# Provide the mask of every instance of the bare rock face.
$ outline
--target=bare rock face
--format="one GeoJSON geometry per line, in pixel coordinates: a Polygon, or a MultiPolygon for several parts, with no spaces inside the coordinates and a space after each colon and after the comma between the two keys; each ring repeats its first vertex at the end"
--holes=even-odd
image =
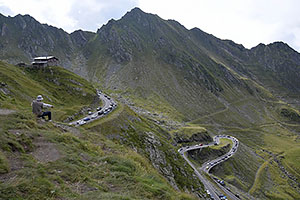
{"type": "Polygon", "coordinates": [[[175,135],[174,140],[178,143],[183,143],[200,142],[212,142],[213,140],[210,135],[206,132],[201,132],[193,134],[189,137],[183,134],[179,133],[175,133],[175,135]]]}
{"type": "Polygon", "coordinates": [[[169,182],[175,189],[179,190],[179,189],[174,178],[174,175],[172,171],[172,166],[169,165],[166,161],[166,156],[164,152],[158,149],[162,146],[160,142],[152,132],[146,132],[147,137],[145,138],[146,148],[146,152],[149,153],[149,156],[152,163],[154,167],[158,170],[167,178],[169,182]]]}

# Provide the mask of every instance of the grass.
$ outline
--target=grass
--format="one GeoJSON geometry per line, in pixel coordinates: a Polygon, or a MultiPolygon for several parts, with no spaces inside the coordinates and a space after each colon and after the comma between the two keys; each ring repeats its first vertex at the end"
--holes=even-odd
{"type": "Polygon", "coordinates": [[[298,199],[299,197],[299,193],[298,193],[291,188],[290,189],[289,184],[287,180],[281,172],[278,173],[278,165],[274,162],[272,158],[271,158],[265,162],[259,169],[257,173],[256,179],[252,187],[249,192],[251,194],[257,196],[261,198],[276,199],[298,199]]]}
{"type": "Polygon", "coordinates": [[[207,132],[207,129],[203,127],[194,125],[192,126],[187,126],[183,127],[178,130],[174,131],[177,132],[179,132],[183,134],[188,137],[190,137],[194,134],[200,133],[204,133],[207,132]]]}
{"type": "Polygon", "coordinates": [[[0,174],[2,174],[6,173],[10,171],[10,167],[7,159],[4,154],[0,151],[0,174]]]}
{"type": "Polygon", "coordinates": [[[300,162],[299,157],[300,153],[300,149],[298,146],[287,151],[286,152],[283,159],[283,164],[287,167],[288,171],[292,172],[292,174],[296,176],[299,180],[300,176],[300,162]]]}
{"type": "Polygon", "coordinates": [[[96,91],[90,83],[76,75],[60,67],[36,68],[22,68],[0,62],[0,77],[3,84],[2,89],[7,90],[6,95],[0,92],[0,103],[2,108],[9,108],[30,111],[31,109],[30,103],[37,95],[42,94],[45,102],[54,105],[54,120],[62,120],[75,113],[82,108],[91,105],[96,97],[96,91]]]}
{"type": "Polygon", "coordinates": [[[221,149],[224,147],[228,146],[229,144],[229,148],[232,148],[233,144],[233,142],[229,139],[224,138],[220,138],[220,144],[215,146],[214,144],[214,146],[210,146],[209,148],[214,149],[216,150],[221,149]]]}
{"type": "MultiPolygon", "coordinates": [[[[172,187],[159,169],[153,167],[152,161],[144,147],[146,136],[145,132],[153,132],[155,137],[161,144],[156,151],[161,154],[165,154],[167,166],[172,166],[176,185],[181,189],[185,188],[202,190],[200,182],[192,176],[193,170],[187,167],[182,168],[184,161],[167,141],[167,132],[151,122],[139,116],[127,107],[120,104],[113,112],[106,117],[80,128],[73,132],[72,128],[68,131],[58,127],[53,124],[36,120],[31,112],[30,105],[31,97],[41,93],[58,108],[67,114],[61,114],[55,121],[63,118],[82,106],[90,105],[93,98],[94,89],[87,83],[78,77],[56,67],[50,69],[61,84],[66,84],[71,78],[82,85],[69,87],[65,90],[61,89],[53,79],[48,78],[51,74],[45,74],[41,71],[25,71],[10,65],[2,64],[1,75],[11,91],[10,95],[4,95],[0,102],[2,106],[6,104],[6,108],[15,109],[14,113],[7,115],[0,115],[0,176],[1,180],[0,187],[0,199],[168,199],[172,200],[195,199],[193,195],[176,190],[172,187]],[[71,88],[79,86],[86,96],[80,96],[71,88]],[[28,85],[15,83],[23,79],[29,81],[28,85]],[[119,137],[125,138],[123,134],[128,134],[126,140],[121,141],[119,137]],[[42,82],[37,80],[40,76],[45,76],[42,82]],[[133,150],[133,145],[139,148],[138,152],[133,150]],[[87,102],[82,101],[87,96],[87,102]],[[117,137],[110,138],[111,134],[117,137]]],[[[161,167],[167,167],[161,164],[161,167]]]]}

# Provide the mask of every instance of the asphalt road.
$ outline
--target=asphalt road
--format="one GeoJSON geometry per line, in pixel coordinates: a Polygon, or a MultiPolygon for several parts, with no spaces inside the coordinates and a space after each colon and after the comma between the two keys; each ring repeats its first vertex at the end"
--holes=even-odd
{"type": "MultiPolygon", "coordinates": [[[[213,138],[214,142],[211,143],[206,145],[199,144],[192,146],[183,147],[178,150],[180,154],[194,170],[197,176],[204,185],[205,189],[210,193],[211,198],[214,199],[222,199],[218,196],[222,194],[216,189],[214,185],[210,182],[200,173],[201,171],[205,173],[209,174],[210,169],[218,164],[225,161],[231,157],[236,153],[239,143],[239,141],[235,138],[231,136],[225,135],[218,135],[213,138]],[[193,163],[188,159],[185,153],[186,152],[192,150],[204,148],[215,145],[220,143],[220,138],[225,138],[230,139],[233,143],[233,145],[229,152],[222,156],[216,159],[209,161],[205,163],[197,170],[193,163]]],[[[240,200],[232,192],[222,185],[216,181],[216,182],[222,190],[224,195],[225,193],[227,197],[228,197],[233,200],[240,200]]]]}
{"type": "Polygon", "coordinates": [[[83,118],[69,123],[69,125],[71,125],[80,126],[91,122],[104,116],[108,114],[114,109],[118,106],[117,105],[113,100],[113,99],[105,94],[104,94],[99,90],[97,90],[97,94],[98,96],[104,103],[103,107],[100,108],[102,109],[98,109],[94,111],[90,111],[89,115],[83,118]]]}

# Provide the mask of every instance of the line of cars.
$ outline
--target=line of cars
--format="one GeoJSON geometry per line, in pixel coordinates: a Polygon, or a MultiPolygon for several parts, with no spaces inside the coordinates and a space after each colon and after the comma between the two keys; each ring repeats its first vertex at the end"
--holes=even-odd
{"type": "MultiPolygon", "coordinates": [[[[220,158],[214,160],[209,162],[208,163],[203,165],[204,167],[201,169],[208,173],[210,169],[211,168],[216,165],[226,160],[234,154],[237,149],[238,145],[238,140],[235,138],[231,136],[225,135],[219,135],[214,137],[214,141],[211,143],[207,145],[199,144],[197,144],[193,146],[187,146],[179,148],[178,151],[185,159],[184,152],[185,152],[190,150],[202,148],[208,146],[214,145],[218,145],[220,142],[220,138],[227,138],[233,141],[233,146],[229,152],[220,158]],[[208,167],[204,168],[206,164],[207,166],[208,167]]],[[[214,190],[213,189],[214,196],[208,189],[210,187],[205,187],[207,188],[206,192],[211,199],[217,198],[218,199],[226,200],[228,198],[224,195],[219,193],[214,190]]],[[[224,187],[225,187],[225,183],[223,180],[219,180],[218,183],[224,187]]]]}
{"type": "MultiPolygon", "coordinates": [[[[90,109],[88,112],[88,116],[87,116],[82,119],[78,120],[75,122],[71,122],[70,125],[74,124],[74,125],[78,126],[86,124],[86,123],[94,120],[108,114],[110,112],[115,108],[117,107],[117,105],[112,99],[111,101],[111,97],[107,96],[108,95],[103,94],[103,97],[107,99],[104,99],[105,103],[104,107],[98,107],[95,112],[92,112],[90,109]]],[[[97,96],[98,95],[100,99],[101,97],[102,92],[99,89],[97,92],[97,96]]]]}
{"type": "Polygon", "coordinates": [[[210,169],[216,165],[230,158],[236,151],[238,147],[238,140],[234,137],[227,135],[217,135],[219,136],[215,136],[215,140],[218,141],[219,141],[220,138],[227,138],[233,141],[233,146],[229,152],[215,160],[207,163],[205,169],[206,169],[208,173],[210,169]]]}

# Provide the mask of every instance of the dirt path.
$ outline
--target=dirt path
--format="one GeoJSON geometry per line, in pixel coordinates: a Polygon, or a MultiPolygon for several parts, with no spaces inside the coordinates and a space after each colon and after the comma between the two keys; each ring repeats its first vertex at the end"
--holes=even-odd
{"type": "Polygon", "coordinates": [[[7,109],[0,109],[0,115],[8,115],[12,114],[16,112],[15,110],[7,109]]]}
{"type": "Polygon", "coordinates": [[[37,141],[34,141],[34,145],[36,145],[36,150],[31,153],[37,160],[43,163],[49,162],[57,160],[62,157],[55,144],[48,141],[42,137],[39,138],[35,140],[37,141]]]}

